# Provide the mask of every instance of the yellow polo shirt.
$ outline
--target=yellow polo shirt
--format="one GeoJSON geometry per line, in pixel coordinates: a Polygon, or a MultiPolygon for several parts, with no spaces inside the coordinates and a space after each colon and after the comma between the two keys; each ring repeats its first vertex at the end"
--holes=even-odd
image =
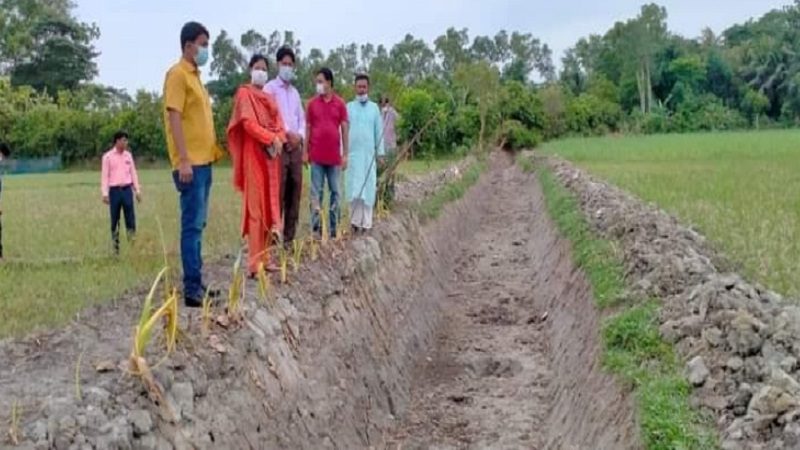
{"type": "Polygon", "coordinates": [[[163,94],[164,110],[164,118],[168,150],[173,168],[177,168],[179,164],[179,154],[173,136],[168,117],[168,110],[174,110],[180,112],[189,161],[194,165],[203,165],[212,163],[222,158],[222,152],[217,143],[211,106],[210,98],[200,78],[200,70],[183,58],[170,68],[166,75],[163,94]]]}

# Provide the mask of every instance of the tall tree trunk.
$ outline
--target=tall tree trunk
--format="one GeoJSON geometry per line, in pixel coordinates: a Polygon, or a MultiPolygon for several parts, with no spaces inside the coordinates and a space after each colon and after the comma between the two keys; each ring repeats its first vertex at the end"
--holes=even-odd
{"type": "Polygon", "coordinates": [[[647,90],[647,113],[650,114],[653,110],[653,81],[650,75],[650,61],[644,61],[645,77],[645,87],[647,90]]]}
{"type": "Polygon", "coordinates": [[[481,114],[480,120],[481,124],[480,123],[479,140],[479,151],[482,153],[484,149],[484,137],[486,121],[486,114],[484,113],[485,114],[481,114]]]}
{"type": "Polygon", "coordinates": [[[637,89],[639,96],[641,113],[646,114],[646,98],[644,88],[644,83],[643,76],[641,68],[636,72],[637,89]]]}

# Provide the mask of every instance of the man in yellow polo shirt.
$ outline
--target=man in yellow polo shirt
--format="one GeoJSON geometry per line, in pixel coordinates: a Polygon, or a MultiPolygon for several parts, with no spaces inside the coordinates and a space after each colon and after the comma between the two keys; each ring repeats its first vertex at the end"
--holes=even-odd
{"type": "Polygon", "coordinates": [[[198,22],[189,22],[182,27],[180,39],[183,57],[167,72],[164,87],[164,115],[167,144],[173,169],[173,179],[180,196],[181,224],[181,253],[185,304],[189,307],[200,307],[206,289],[202,280],[202,236],[207,220],[209,196],[212,183],[212,172],[211,165],[223,155],[216,141],[210,98],[201,80],[199,68],[208,62],[210,32],[198,22]]]}

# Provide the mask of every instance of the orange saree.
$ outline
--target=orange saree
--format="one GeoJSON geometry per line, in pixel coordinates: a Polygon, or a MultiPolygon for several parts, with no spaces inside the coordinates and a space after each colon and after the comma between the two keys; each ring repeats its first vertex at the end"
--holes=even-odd
{"type": "Polygon", "coordinates": [[[285,129],[277,105],[272,97],[254,85],[246,85],[239,88],[235,96],[231,119],[227,131],[228,143],[233,162],[233,180],[235,188],[242,193],[242,236],[248,239],[248,269],[251,274],[257,273],[261,262],[265,267],[270,267],[269,249],[271,232],[280,233],[282,225],[280,202],[281,159],[279,154],[274,158],[270,158],[264,150],[264,145],[269,146],[277,139],[282,143],[286,142],[285,129]]]}

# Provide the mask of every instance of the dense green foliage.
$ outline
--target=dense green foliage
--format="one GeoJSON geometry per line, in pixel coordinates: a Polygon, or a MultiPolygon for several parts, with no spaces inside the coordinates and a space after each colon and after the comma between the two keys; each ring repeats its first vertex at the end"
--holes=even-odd
{"type": "MultiPolygon", "coordinates": [[[[420,157],[440,156],[495,144],[521,148],[564,135],[596,135],[616,132],[652,133],[788,126],[800,121],[800,57],[794,50],[800,46],[800,0],[792,5],[770,12],[759,19],[732,26],[718,36],[706,29],[699,38],[690,39],[668,31],[666,9],[654,4],[645,5],[636,17],[616,23],[607,33],[581,39],[563,55],[561,69],[557,73],[550,48],[528,33],[500,31],[493,36],[470,36],[467,30],[450,28],[430,44],[409,34],[393,46],[350,43],[325,53],[315,48],[307,52],[291,30],[264,35],[251,29],[237,39],[224,31],[212,37],[211,81],[207,85],[212,96],[218,136],[223,142],[235,88],[247,79],[247,59],[257,52],[272,57],[283,44],[294,48],[298,55],[297,85],[305,99],[313,95],[313,72],[326,65],[335,72],[337,92],[350,99],[354,74],[365,71],[371,75],[373,98],[388,94],[401,114],[400,139],[409,142],[414,139],[413,154],[420,157]]],[[[72,0],[0,0],[0,140],[8,141],[19,156],[62,155],[66,163],[96,158],[107,145],[115,128],[129,129],[137,156],[164,158],[165,150],[159,93],[138,92],[132,98],[126,92],[92,83],[96,70],[94,42],[101,32],[96,25],[83,23],[74,18],[72,0]]]]}
{"type": "MultiPolygon", "coordinates": [[[[704,30],[699,38],[690,39],[670,32],[666,25],[667,10],[655,4],[644,5],[636,18],[617,23],[604,35],[594,35],[580,40],[563,58],[561,81],[571,97],[578,98],[592,91],[592,85],[599,79],[609,83],[617,91],[604,99],[616,104],[627,114],[626,130],[650,133],[732,129],[753,126],[796,124],[800,118],[800,55],[795,51],[800,45],[800,3],[796,0],[793,5],[769,12],[760,19],[733,26],[717,36],[709,29],[704,30]]],[[[588,115],[606,116],[611,110],[604,105],[583,101],[580,107],[568,107],[572,132],[605,132],[604,120],[582,121],[581,117],[588,115]]]]}

